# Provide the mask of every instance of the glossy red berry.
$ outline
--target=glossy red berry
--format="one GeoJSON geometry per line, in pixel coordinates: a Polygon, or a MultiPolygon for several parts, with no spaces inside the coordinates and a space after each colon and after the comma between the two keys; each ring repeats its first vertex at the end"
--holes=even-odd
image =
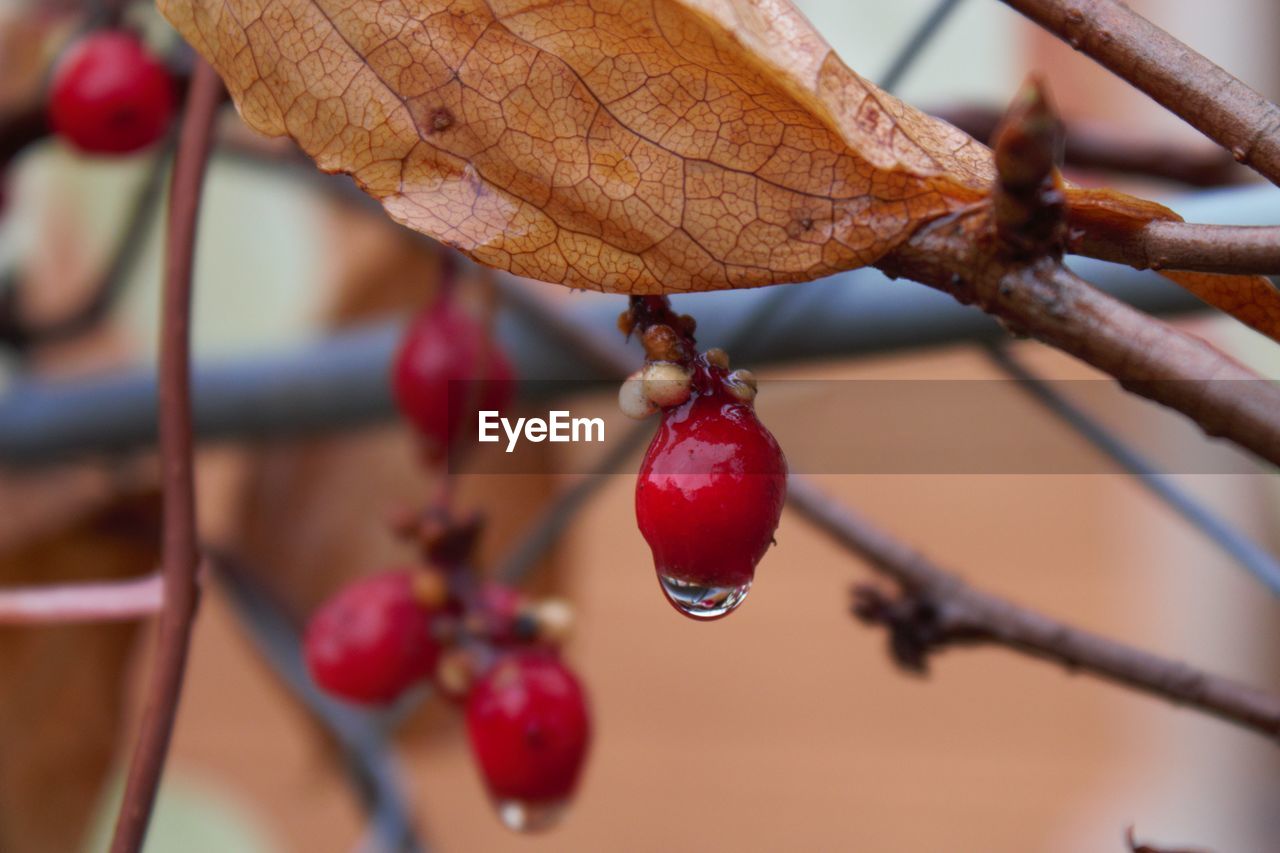
{"type": "Polygon", "coordinates": [[[136,151],[155,143],[166,133],[175,109],[174,83],[168,71],[133,34],[120,31],[103,31],[84,36],[65,52],[53,72],[48,99],[48,112],[51,125],[57,133],[82,151],[97,154],[122,154],[136,151]]]}
{"type": "Polygon", "coordinates": [[[530,650],[507,654],[476,682],[467,700],[466,721],[472,751],[503,822],[516,830],[538,830],[554,822],[576,787],[590,741],[590,722],[586,699],[578,680],[551,651],[530,650]]]}
{"type": "Polygon", "coordinates": [[[414,320],[407,332],[393,365],[393,388],[398,407],[426,441],[429,454],[437,460],[443,457],[468,428],[474,434],[479,410],[503,410],[510,405],[515,390],[514,373],[504,353],[493,343],[479,324],[449,301],[442,301],[430,307],[414,320]]]}
{"type": "Polygon", "coordinates": [[[304,640],[306,662],[314,680],[325,690],[345,700],[377,705],[395,700],[406,688],[433,675],[441,650],[431,627],[436,613],[421,603],[415,593],[412,569],[382,573],[351,583],[326,602],[309,621],[304,640]]]}
{"type": "Polygon", "coordinates": [[[697,619],[714,619],[728,614],[743,601],[753,580],[755,568],[771,543],[782,512],[786,489],[787,464],[778,443],[757,418],[751,401],[734,392],[727,371],[702,359],[694,372],[692,397],[681,405],[663,412],[662,421],[641,465],[636,488],[636,512],[639,529],[649,544],[663,591],[678,611],[697,619]]]}

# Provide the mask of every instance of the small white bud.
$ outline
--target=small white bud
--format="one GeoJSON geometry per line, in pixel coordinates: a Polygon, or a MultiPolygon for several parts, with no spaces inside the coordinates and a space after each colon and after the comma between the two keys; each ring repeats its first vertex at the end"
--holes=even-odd
{"type": "Polygon", "coordinates": [[[568,636],[571,630],[573,622],[573,612],[571,607],[564,601],[557,599],[549,599],[538,603],[533,609],[532,615],[537,626],[538,637],[546,641],[557,645],[563,642],[568,636]]]}
{"type": "Polygon", "coordinates": [[[732,372],[726,377],[725,384],[729,393],[743,402],[753,402],[757,394],[757,381],[755,375],[750,370],[740,369],[732,372]]]}
{"type": "Polygon", "coordinates": [[[645,367],[642,373],[644,394],[651,403],[661,408],[669,408],[681,405],[689,399],[692,393],[692,372],[681,365],[669,362],[653,362],[645,367]]]}
{"type": "Polygon", "coordinates": [[[623,414],[632,419],[641,420],[648,417],[656,412],[658,408],[646,397],[642,371],[638,371],[625,379],[621,385],[619,391],[619,407],[623,414]]]}

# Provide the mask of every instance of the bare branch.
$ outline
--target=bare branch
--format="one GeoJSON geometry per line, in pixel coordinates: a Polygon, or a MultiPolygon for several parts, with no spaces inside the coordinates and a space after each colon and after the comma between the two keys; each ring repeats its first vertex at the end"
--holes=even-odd
{"type": "Polygon", "coordinates": [[[1112,71],[1224,147],[1238,161],[1256,170],[1274,183],[1280,184],[1280,108],[1215,64],[1116,0],[1004,0],[1005,3],[1112,71]]]}
{"type": "Polygon", "coordinates": [[[1139,269],[1167,269],[1214,273],[1280,275],[1280,226],[1230,226],[1197,224],[1177,222],[1154,222],[1125,239],[1091,240],[1087,245],[1078,247],[1082,254],[1127,265],[1139,269]]]}
{"type": "Polygon", "coordinates": [[[210,66],[197,59],[175,159],[167,235],[160,349],[160,403],[159,426],[163,506],[162,567],[165,589],[157,649],[140,735],[134,753],[111,847],[113,853],[137,853],[142,847],[166,758],[180,694],[198,595],[197,579],[198,547],[195,515],[193,446],[190,381],[190,317],[196,229],[206,167],[211,149],[216,110],[222,95],[222,83],[210,66]]]}
{"type": "Polygon", "coordinates": [[[114,582],[60,584],[14,588],[0,590],[0,625],[32,625],[135,620],[148,617],[162,608],[163,586],[159,573],[144,577],[114,582]]]}
{"type": "Polygon", "coordinates": [[[1187,706],[1272,738],[1280,738],[1280,697],[1126,645],[1077,628],[976,589],[850,511],[839,506],[808,480],[792,475],[788,493],[789,505],[838,543],[865,558],[873,569],[901,586],[901,598],[890,599],[872,590],[860,589],[859,616],[867,621],[889,626],[895,655],[899,663],[909,668],[922,668],[929,655],[947,646],[966,644],[995,644],[1058,663],[1187,706]]]}

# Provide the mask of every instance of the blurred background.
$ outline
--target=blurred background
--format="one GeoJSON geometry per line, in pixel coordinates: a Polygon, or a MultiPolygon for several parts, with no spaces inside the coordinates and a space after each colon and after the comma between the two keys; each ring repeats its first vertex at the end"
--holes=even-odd
{"type": "MultiPolygon", "coordinates": [[[[788,513],[742,612],[712,627],[682,620],[661,599],[632,513],[633,475],[611,475],[541,563],[534,585],[571,600],[579,618],[567,652],[593,698],[597,736],[577,802],[561,827],[545,837],[516,837],[494,820],[453,709],[428,697],[367,724],[394,731],[394,766],[419,833],[437,850],[1121,850],[1126,827],[1151,840],[1223,851],[1274,851],[1280,838],[1280,756],[1267,741],[1211,719],[999,650],[946,653],[923,681],[894,670],[882,635],[849,618],[846,591],[867,569],[788,513]]],[[[1127,475],[1106,475],[849,475],[821,477],[826,489],[977,584],[1091,629],[1260,685],[1280,687],[1280,603],[1127,475]]],[[[195,346],[201,364],[236,363],[242,378],[341,329],[401,318],[430,299],[439,257],[337,184],[295,164],[288,146],[254,138],[228,113],[211,172],[199,240],[195,346]]],[[[368,820],[339,749],[269,660],[240,599],[210,583],[200,616],[170,763],[148,850],[338,851],[367,843],[368,820]]],[[[206,442],[199,453],[200,515],[206,540],[240,555],[253,582],[294,626],[345,580],[406,559],[386,519],[432,494],[406,428],[389,419],[320,432],[206,442]]],[[[105,843],[153,639],[148,625],[0,629],[0,851],[98,850],[105,843]]],[[[157,173],[155,150],[122,159],[85,158],[52,139],[26,147],[9,168],[0,231],[0,271],[29,322],[64,316],[91,296],[157,173]]],[[[155,461],[146,449],[61,459],[8,457],[0,475],[0,581],[7,584],[131,576],[154,564],[158,511],[155,461]]],[[[923,109],[1001,108],[1030,70],[1044,73],[1070,126],[1212,151],[1196,132],[993,0],[966,0],[901,82],[898,94],[923,109]]],[[[155,353],[162,217],[152,205],[122,266],[110,311],[82,335],[4,355],[4,394],[21,395],[32,381],[96,383],[147,366],[155,353]]],[[[1269,0],[1133,0],[1133,6],[1273,99],[1280,97],[1280,8],[1269,0]]],[[[765,379],[984,379],[1000,375],[974,344],[926,342],[750,366],[765,379]]],[[[882,75],[934,0],[800,0],[799,4],[851,67],[874,80],[882,75]]],[[[49,61],[79,21],[74,3],[0,3],[0,115],[37,95],[49,61]]],[[[457,476],[460,503],[484,508],[490,521],[482,556],[496,562],[567,482],[549,449],[543,474],[457,476]]],[[[1280,548],[1274,475],[1180,475],[1182,485],[1265,544],[1280,548]]],[[[1231,321],[1193,313],[1177,320],[1273,377],[1280,375],[1278,350],[1231,321]]],[[[763,394],[760,415],[777,433],[811,429],[819,440],[860,440],[858,413],[823,419],[763,394]]],[[[509,282],[556,309],[607,318],[624,300],[509,282]]],[[[1173,416],[1137,403],[1119,410],[1118,430],[1138,438],[1177,429],[1173,416]]],[[[1095,379],[1086,367],[1025,342],[1015,350],[1048,378],[1095,379]]],[[[167,26],[144,3],[128,13],[161,51],[173,45],[167,26]]],[[[0,396],[0,435],[18,449],[37,435],[5,416],[22,410],[0,396]]],[[[1182,207],[1187,189],[1149,180],[1125,185],[1182,207]]],[[[1062,430],[1047,413],[1010,403],[1028,431],[1062,430]]],[[[740,296],[677,299],[695,316],[740,296]]],[[[574,410],[610,411],[612,394],[574,399],[574,410]]],[[[1230,204],[1194,209],[1232,221],[1230,204]]],[[[838,283],[796,285],[822,298],[838,283]]],[[[786,354],[786,337],[765,349],[786,354]]]]}

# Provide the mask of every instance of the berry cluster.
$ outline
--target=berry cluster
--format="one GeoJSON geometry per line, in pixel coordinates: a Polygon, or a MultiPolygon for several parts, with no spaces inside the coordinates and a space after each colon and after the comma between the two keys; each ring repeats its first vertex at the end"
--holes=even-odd
{"type": "Polygon", "coordinates": [[[639,419],[661,411],[661,424],[647,451],[638,476],[635,502],[638,527],[651,548],[661,588],[672,605],[681,613],[704,621],[726,616],[743,602],[752,584],[756,567],[773,540],[785,500],[787,464],[779,445],[755,415],[756,378],[747,370],[731,370],[726,352],[716,349],[697,354],[692,317],[674,314],[664,297],[636,297],[619,322],[625,334],[638,334],[646,352],[646,366],[623,382],[618,397],[625,414],[639,419]]]}
{"type": "MultiPolygon", "coordinates": [[[[341,699],[366,704],[390,704],[417,685],[432,683],[443,695],[464,704],[467,731],[473,754],[501,820],[512,829],[531,832],[554,824],[576,787],[589,744],[591,725],[584,691],[557,651],[571,621],[567,606],[557,601],[531,602],[510,586],[476,579],[470,563],[480,525],[477,520],[457,522],[442,508],[398,521],[397,533],[418,545],[421,565],[391,569],[355,582],[341,590],[312,616],[305,637],[306,660],[316,684],[341,699]]],[[[507,359],[479,324],[451,300],[456,269],[445,263],[443,295],[412,322],[393,364],[392,385],[402,414],[417,430],[431,462],[441,462],[481,408],[502,410],[512,399],[515,377],[507,359]]]]}
{"type": "Polygon", "coordinates": [[[442,694],[463,704],[471,749],[502,822],[515,829],[529,832],[552,825],[576,787],[591,735],[586,697],[576,677],[560,659],[558,647],[569,627],[568,607],[558,601],[530,602],[511,588],[491,582],[475,582],[467,560],[479,525],[451,523],[438,513],[428,513],[400,525],[401,533],[417,540],[423,552],[424,565],[391,569],[349,584],[318,609],[307,626],[304,645],[308,668],[317,684],[335,697],[363,704],[389,704],[417,685],[432,683],[442,694]]]}

